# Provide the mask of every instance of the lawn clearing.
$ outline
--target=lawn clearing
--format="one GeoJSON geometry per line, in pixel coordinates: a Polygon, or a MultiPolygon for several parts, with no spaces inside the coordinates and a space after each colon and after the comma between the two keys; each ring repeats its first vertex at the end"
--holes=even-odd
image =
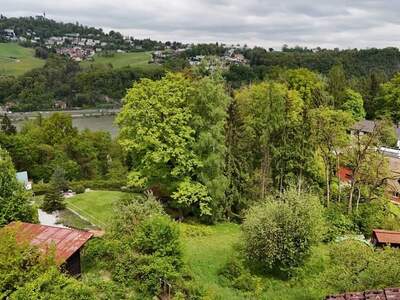
{"type": "Polygon", "coordinates": [[[0,43],[0,75],[8,75],[19,76],[32,69],[42,67],[46,61],[41,59],[34,57],[34,49],[30,48],[26,48],[21,46],[16,43],[0,43]]]}
{"type": "MultiPolygon", "coordinates": [[[[197,236],[187,236],[183,238],[184,254],[184,258],[194,276],[195,281],[204,286],[210,296],[215,297],[210,299],[243,299],[236,290],[219,285],[218,271],[226,262],[229,257],[233,252],[233,246],[239,239],[240,233],[238,224],[228,223],[225,223],[214,226],[207,226],[209,233],[197,236]]],[[[194,225],[190,230],[193,232],[196,230],[194,225]]],[[[185,224],[180,225],[185,227],[185,224]]]]}
{"type": "Polygon", "coordinates": [[[240,226],[232,223],[224,223],[213,226],[195,225],[190,225],[187,229],[185,224],[180,224],[183,235],[183,239],[184,259],[194,277],[194,280],[204,287],[208,297],[207,299],[222,299],[239,300],[250,299],[297,300],[301,299],[305,300],[322,299],[328,292],[321,288],[318,282],[321,273],[327,264],[328,254],[328,246],[323,244],[313,248],[311,257],[301,269],[298,276],[290,280],[283,280],[271,277],[260,277],[260,284],[264,287],[257,296],[247,294],[233,288],[222,286],[218,276],[218,272],[235,250],[234,246],[240,239],[240,226]],[[197,230],[200,234],[196,234],[197,230]]]}
{"type": "Polygon", "coordinates": [[[111,64],[115,68],[120,68],[128,66],[132,67],[136,67],[146,69],[159,68],[159,66],[154,64],[149,64],[151,57],[151,52],[130,52],[128,53],[116,53],[111,56],[107,56],[97,55],[94,56],[94,61],[85,61],[80,64],[87,67],[87,66],[99,64],[111,64]]]}
{"type": "Polygon", "coordinates": [[[66,204],[69,209],[78,214],[92,223],[99,227],[104,229],[108,224],[113,215],[114,210],[113,209],[114,204],[127,194],[125,193],[114,191],[90,191],[82,194],[79,194],[66,200],[66,204]]]}

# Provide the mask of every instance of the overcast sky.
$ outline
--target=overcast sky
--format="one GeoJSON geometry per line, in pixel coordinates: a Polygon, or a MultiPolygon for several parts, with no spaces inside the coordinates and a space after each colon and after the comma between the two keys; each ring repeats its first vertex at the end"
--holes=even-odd
{"type": "Polygon", "coordinates": [[[24,16],[35,15],[45,12],[47,17],[62,21],[78,21],[83,24],[104,28],[106,30],[113,29],[138,38],[149,38],[166,41],[171,40],[187,42],[217,42],[236,43],[278,48],[286,43],[290,46],[298,45],[312,47],[318,46],[327,47],[354,48],[399,46],[400,30],[400,1],[396,0],[250,0],[81,0],[0,0],[0,12],[8,16],[24,16]]]}

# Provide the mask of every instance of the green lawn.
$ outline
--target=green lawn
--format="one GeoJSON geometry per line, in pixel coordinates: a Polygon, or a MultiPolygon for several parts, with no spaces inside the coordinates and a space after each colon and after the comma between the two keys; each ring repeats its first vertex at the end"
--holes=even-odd
{"type": "MultiPolygon", "coordinates": [[[[196,237],[184,237],[184,257],[189,269],[193,274],[195,278],[194,279],[206,288],[207,292],[214,297],[218,295],[218,299],[241,299],[234,290],[219,285],[218,271],[226,262],[228,258],[233,252],[233,245],[239,240],[239,226],[235,224],[226,223],[208,227],[210,232],[210,233],[196,237]]],[[[185,226],[184,224],[180,226],[185,226]]]]}
{"type": "MultiPolygon", "coordinates": [[[[184,258],[196,282],[204,286],[208,297],[207,299],[219,299],[242,300],[246,299],[299,300],[323,299],[327,292],[322,289],[318,284],[318,280],[319,274],[327,263],[328,249],[327,245],[321,245],[313,249],[313,254],[301,270],[299,276],[291,280],[283,280],[274,278],[260,277],[261,290],[259,296],[247,295],[233,288],[222,286],[218,275],[218,271],[232,254],[234,250],[234,244],[240,240],[240,229],[239,225],[228,223],[224,223],[213,226],[208,226],[209,233],[197,236],[195,235],[183,237],[184,258]]],[[[195,226],[188,230],[180,230],[184,232],[187,231],[196,232],[195,226]]],[[[185,229],[185,224],[180,225],[185,229]]]]}
{"type": "Polygon", "coordinates": [[[80,215],[88,220],[95,225],[102,228],[106,227],[112,217],[113,213],[114,213],[113,208],[114,204],[122,198],[126,193],[119,192],[115,191],[92,191],[79,194],[66,200],[67,207],[72,210],[76,212],[80,215]]]}
{"type": "Polygon", "coordinates": [[[160,66],[153,64],[148,63],[151,58],[151,52],[131,52],[127,53],[115,53],[112,57],[108,57],[100,55],[94,55],[94,61],[85,61],[80,64],[86,66],[94,65],[99,64],[111,64],[115,68],[119,68],[128,66],[142,68],[157,68],[160,66]]]}
{"type": "Polygon", "coordinates": [[[16,76],[21,75],[30,70],[36,68],[43,66],[45,62],[44,60],[34,57],[34,49],[30,48],[25,48],[15,43],[0,43],[0,75],[12,75],[16,76]]]}

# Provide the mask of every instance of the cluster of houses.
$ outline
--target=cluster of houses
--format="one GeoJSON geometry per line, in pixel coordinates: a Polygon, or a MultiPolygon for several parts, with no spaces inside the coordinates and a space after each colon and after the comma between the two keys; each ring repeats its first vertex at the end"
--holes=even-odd
{"type": "MultiPolygon", "coordinates": [[[[396,134],[397,141],[396,148],[381,147],[377,149],[385,158],[388,162],[390,174],[391,174],[390,178],[386,179],[385,185],[385,189],[386,195],[390,198],[393,203],[400,205],[400,127],[394,127],[396,134]]],[[[376,124],[374,121],[366,120],[358,122],[353,126],[351,130],[352,134],[356,132],[361,135],[366,134],[371,134],[374,130],[376,124]]],[[[349,167],[342,166],[338,171],[338,175],[341,182],[345,184],[349,184],[352,180],[352,171],[349,167]]]]}
{"type": "MultiPolygon", "coordinates": [[[[227,48],[225,52],[222,56],[218,57],[221,63],[221,65],[227,67],[231,65],[243,65],[249,63],[242,53],[243,49],[233,45],[227,48]]],[[[163,64],[166,60],[171,58],[178,57],[183,53],[191,49],[190,44],[184,48],[174,49],[159,50],[152,53],[152,58],[151,63],[159,64],[163,64]]],[[[200,64],[206,56],[204,55],[198,55],[196,56],[192,56],[188,58],[188,62],[191,66],[195,66],[200,64]]]]}

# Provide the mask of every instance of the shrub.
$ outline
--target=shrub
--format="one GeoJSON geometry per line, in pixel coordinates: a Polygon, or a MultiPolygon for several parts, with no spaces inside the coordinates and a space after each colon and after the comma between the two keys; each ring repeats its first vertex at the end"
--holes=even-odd
{"type": "Polygon", "coordinates": [[[36,196],[43,195],[47,192],[48,192],[49,188],[50,188],[50,184],[46,183],[35,183],[34,185],[33,183],[32,189],[34,193],[36,196]]]}
{"type": "Polygon", "coordinates": [[[115,236],[118,240],[125,236],[131,236],[142,221],[152,216],[165,214],[162,206],[151,193],[147,193],[144,197],[133,196],[129,194],[123,199],[117,203],[115,209],[116,213],[110,229],[110,234],[115,236]]]}
{"type": "Polygon", "coordinates": [[[226,286],[230,286],[237,289],[244,291],[256,291],[259,283],[259,279],[251,274],[248,268],[246,267],[244,262],[238,257],[232,256],[227,262],[219,271],[218,273],[221,279],[222,284],[226,286]]]}
{"type": "Polygon", "coordinates": [[[359,234],[359,231],[357,227],[353,222],[352,217],[348,215],[346,211],[347,209],[346,205],[336,204],[332,204],[329,209],[326,210],[325,217],[327,224],[327,229],[324,236],[324,241],[328,242],[334,240],[338,237],[349,234],[359,234]]]}
{"type": "Polygon", "coordinates": [[[77,194],[81,194],[85,192],[85,186],[79,183],[70,183],[69,186],[72,190],[73,191],[77,194]]]}
{"type": "Polygon", "coordinates": [[[157,215],[145,220],[138,226],[132,241],[129,239],[124,243],[127,248],[118,257],[118,261],[113,273],[113,278],[118,281],[125,284],[135,284],[141,293],[151,296],[158,295],[169,292],[170,287],[174,288],[179,285],[182,278],[181,269],[183,264],[182,259],[182,255],[177,225],[166,216],[157,215]]]}
{"type": "Polygon", "coordinates": [[[34,300],[45,299],[66,299],[87,300],[96,299],[91,289],[75,279],[68,277],[60,273],[54,266],[34,280],[25,284],[24,286],[16,290],[10,297],[11,300],[21,300],[30,299],[34,300]]]}
{"type": "Polygon", "coordinates": [[[108,190],[121,191],[126,185],[126,180],[87,180],[83,181],[75,182],[80,184],[88,188],[96,190],[108,190]]]}
{"type": "Polygon", "coordinates": [[[276,272],[289,275],[291,269],[302,264],[309,254],[312,245],[316,244],[321,239],[323,226],[322,209],[318,198],[310,194],[298,194],[295,189],[291,189],[284,192],[279,200],[272,197],[270,197],[264,202],[251,208],[246,215],[242,228],[244,245],[244,253],[249,262],[261,272],[276,272]]]}

